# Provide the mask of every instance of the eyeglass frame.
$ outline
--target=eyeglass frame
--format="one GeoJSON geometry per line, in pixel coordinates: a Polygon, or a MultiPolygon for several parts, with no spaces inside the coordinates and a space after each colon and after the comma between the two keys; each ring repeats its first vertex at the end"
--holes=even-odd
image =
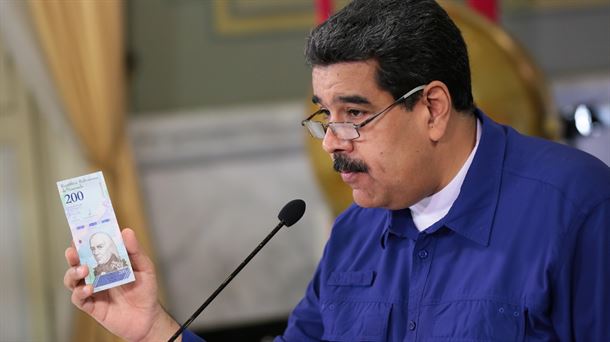
{"type": "Polygon", "coordinates": [[[357,139],[361,136],[359,130],[360,129],[368,124],[378,117],[392,109],[396,105],[419,91],[424,89],[427,85],[421,85],[414,88],[397,99],[391,104],[384,109],[374,114],[362,122],[358,124],[351,122],[331,122],[325,123],[311,119],[324,111],[321,109],[315,112],[305,119],[301,121],[301,125],[307,128],[308,131],[312,137],[322,140],[326,134],[329,126],[331,130],[339,139],[349,141],[357,139]],[[356,134],[356,136],[352,138],[342,138],[337,135],[337,131],[332,127],[336,127],[341,126],[345,128],[351,128],[356,134]],[[323,135],[319,137],[315,135],[311,128],[310,124],[316,124],[323,129],[323,135]]]}

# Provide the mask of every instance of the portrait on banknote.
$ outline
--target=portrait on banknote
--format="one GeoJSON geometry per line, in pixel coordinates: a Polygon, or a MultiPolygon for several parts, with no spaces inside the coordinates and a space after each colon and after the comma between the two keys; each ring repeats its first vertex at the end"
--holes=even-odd
{"type": "Polygon", "coordinates": [[[120,257],[115,243],[108,234],[101,232],[97,232],[92,234],[89,242],[90,248],[97,264],[93,272],[96,277],[122,269],[127,267],[128,265],[126,261],[120,257]]]}

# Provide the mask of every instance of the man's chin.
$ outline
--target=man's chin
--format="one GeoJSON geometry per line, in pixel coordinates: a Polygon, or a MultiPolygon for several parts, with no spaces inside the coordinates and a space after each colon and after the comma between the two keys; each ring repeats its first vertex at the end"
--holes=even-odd
{"type": "Polygon", "coordinates": [[[379,207],[379,204],[373,197],[359,189],[352,189],[352,194],[354,202],[359,206],[365,208],[370,208],[379,207]]]}

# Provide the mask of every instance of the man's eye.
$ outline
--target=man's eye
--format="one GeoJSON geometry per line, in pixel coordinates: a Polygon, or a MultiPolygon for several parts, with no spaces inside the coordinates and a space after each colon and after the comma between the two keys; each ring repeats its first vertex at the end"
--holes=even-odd
{"type": "Polygon", "coordinates": [[[347,111],[348,116],[351,118],[359,118],[363,117],[366,113],[366,112],[361,110],[355,109],[351,109],[347,111]]]}

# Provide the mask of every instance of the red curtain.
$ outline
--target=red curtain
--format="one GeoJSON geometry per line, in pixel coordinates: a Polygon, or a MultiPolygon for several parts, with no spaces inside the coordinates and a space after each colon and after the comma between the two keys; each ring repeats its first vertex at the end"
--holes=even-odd
{"type": "Polygon", "coordinates": [[[319,24],[325,21],[332,13],[333,7],[332,0],[314,0],[316,1],[315,6],[316,4],[316,20],[317,24],[319,24]]]}
{"type": "Polygon", "coordinates": [[[498,22],[498,8],[496,0],[468,0],[467,2],[469,6],[481,14],[485,16],[490,20],[494,22],[498,22]]]}

